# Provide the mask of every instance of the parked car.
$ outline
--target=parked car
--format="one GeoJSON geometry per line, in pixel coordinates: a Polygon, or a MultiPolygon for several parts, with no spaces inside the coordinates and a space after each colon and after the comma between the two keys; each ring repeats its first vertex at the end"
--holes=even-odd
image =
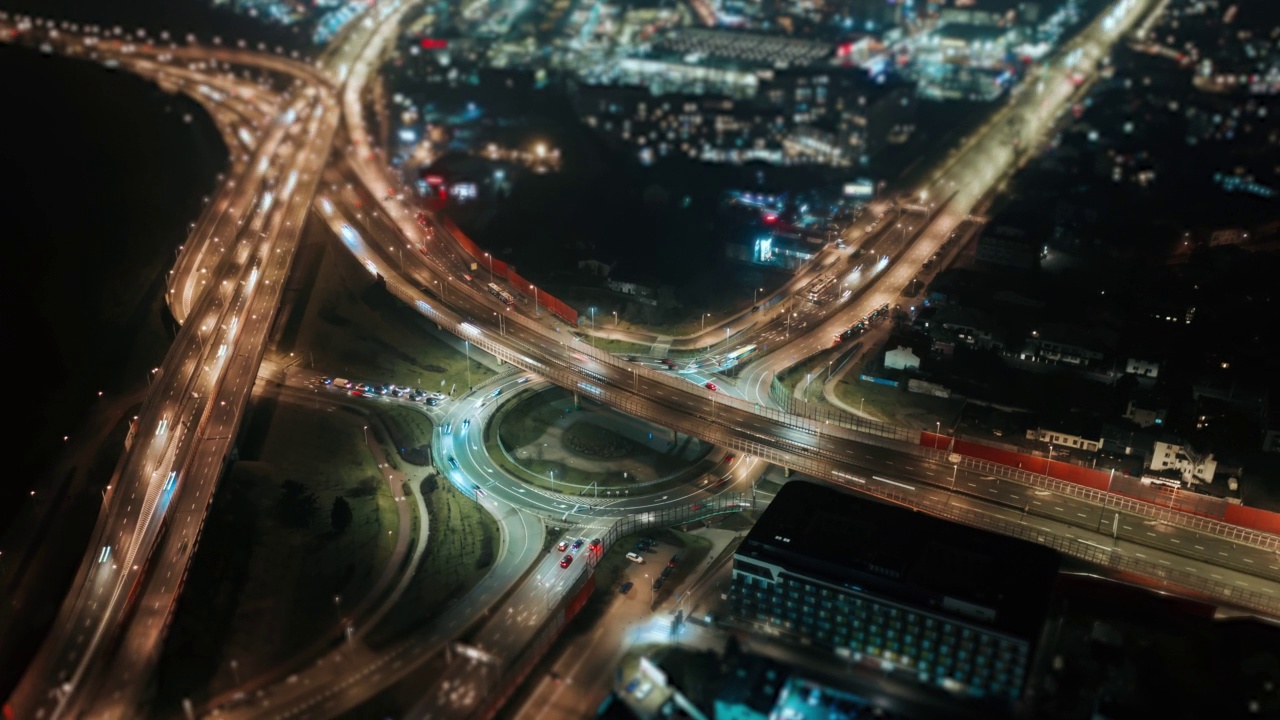
{"type": "Polygon", "coordinates": [[[621,585],[619,590],[620,594],[626,595],[633,587],[633,582],[626,582],[621,585]]]}
{"type": "Polygon", "coordinates": [[[635,552],[629,552],[626,556],[627,559],[637,564],[644,564],[645,560],[642,556],[635,552]]]}
{"type": "Polygon", "coordinates": [[[680,557],[677,553],[677,555],[673,555],[669,561],[668,566],[674,568],[678,563],[680,557]]]}

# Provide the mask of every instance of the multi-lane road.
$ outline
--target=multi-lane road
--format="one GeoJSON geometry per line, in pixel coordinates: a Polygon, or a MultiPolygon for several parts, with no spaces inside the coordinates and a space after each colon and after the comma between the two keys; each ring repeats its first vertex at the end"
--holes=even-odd
{"type": "MultiPolygon", "coordinates": [[[[753,337],[770,342],[772,353],[748,366],[741,399],[597,351],[542,319],[525,317],[461,280],[467,262],[442,226],[423,229],[393,192],[401,183],[383,167],[364,127],[360,94],[407,5],[379,6],[344,34],[343,42],[308,79],[272,100],[238,85],[223,85],[134,57],[138,72],[195,92],[235,97],[241,123],[233,133],[247,148],[175,267],[169,298],[185,323],[140,415],[133,446],[123,460],[83,565],[52,633],[10,702],[26,718],[78,714],[126,717],[137,705],[207,506],[251,391],[299,230],[342,120],[353,149],[342,158],[342,168],[381,205],[379,222],[350,223],[355,240],[342,234],[347,246],[402,299],[470,343],[546,379],[640,417],[750,455],[977,525],[1029,525],[1069,552],[1073,542],[1104,552],[1166,579],[1207,578],[1200,585],[1258,610],[1276,606],[1275,555],[1176,526],[1127,515],[1079,499],[971,471],[894,440],[769,411],[764,379],[799,358],[829,346],[832,334],[896,295],[927,259],[1017,164],[1092,75],[1094,66],[1146,5],[1140,0],[1121,0],[1027,82],[1025,89],[959,149],[919,199],[945,204],[920,228],[886,227],[849,286],[858,298],[828,319],[813,309],[763,321],[753,337]]],[[[694,498],[707,491],[692,488],[657,499],[634,497],[602,504],[585,503],[508,482],[460,435],[454,483],[483,487],[482,499],[504,522],[504,553],[485,593],[511,586],[542,545],[521,507],[587,524],[694,498]]],[[[509,655],[529,639],[552,600],[571,588],[585,564],[561,568],[554,556],[542,560],[505,606],[511,616],[493,619],[479,637],[509,655]]],[[[362,681],[340,683],[330,668],[265,699],[285,717],[355,706],[371,689],[370,673],[384,673],[386,684],[403,674],[407,655],[361,656],[362,681]]],[[[210,48],[183,48],[180,58],[243,62],[243,52],[210,48]]],[[[443,709],[467,700],[463,682],[424,700],[424,708],[443,709]]],[[[424,658],[450,636],[444,631],[403,645],[396,651],[424,658]]],[[[348,194],[339,192],[316,200],[322,215],[353,214],[348,194]]],[[[115,41],[91,51],[119,63],[137,50],[115,41]]],[[[458,407],[483,419],[485,409],[466,399],[458,407]]],[[[277,58],[275,71],[298,74],[295,64],[277,58]]],[[[832,262],[854,271],[853,263],[834,254],[832,262]]]]}

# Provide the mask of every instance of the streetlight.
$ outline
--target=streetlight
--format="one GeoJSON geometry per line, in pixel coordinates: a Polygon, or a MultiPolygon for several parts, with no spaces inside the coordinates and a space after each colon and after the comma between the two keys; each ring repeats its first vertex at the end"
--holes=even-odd
{"type": "Polygon", "coordinates": [[[490,273],[490,279],[492,283],[494,279],[493,273],[493,269],[492,256],[488,251],[484,253],[488,261],[490,273]]]}
{"type": "Polygon", "coordinates": [[[615,318],[615,328],[617,328],[619,323],[618,311],[613,311],[612,313],[615,318]]]}
{"type": "Polygon", "coordinates": [[[551,469],[549,472],[552,489],[554,492],[554,469],[551,469]]]}
{"type": "Polygon", "coordinates": [[[530,287],[533,290],[535,299],[535,316],[540,315],[540,311],[538,307],[538,289],[531,284],[530,287]]]}
{"type": "Polygon", "coordinates": [[[753,292],[753,304],[753,309],[757,303],[758,293],[764,289],[761,288],[756,288],[753,292]]]}
{"type": "Polygon", "coordinates": [[[464,340],[464,348],[466,355],[467,376],[468,380],[468,384],[469,390],[473,387],[471,381],[471,374],[469,356],[469,341],[464,340]]]}
{"type": "Polygon", "coordinates": [[[494,316],[498,317],[499,321],[500,329],[500,334],[505,335],[505,318],[503,314],[497,312],[493,312],[494,316]]]}
{"type": "Polygon", "coordinates": [[[368,425],[364,426],[363,427],[364,440],[366,443],[367,448],[369,444],[369,443],[367,435],[368,425]]]}
{"type": "Polygon", "coordinates": [[[1045,474],[1051,476],[1052,451],[1053,449],[1052,443],[1048,443],[1048,458],[1047,460],[1045,474]]]}
{"type": "Polygon", "coordinates": [[[595,311],[595,307],[593,305],[590,309],[591,320],[592,334],[592,343],[593,349],[595,346],[595,330],[596,330],[594,322],[595,311]]]}
{"type": "Polygon", "coordinates": [[[711,313],[704,313],[701,318],[701,331],[705,331],[705,319],[710,316],[708,315],[711,313]]]}
{"type": "Polygon", "coordinates": [[[936,427],[935,438],[935,450],[938,449],[938,445],[940,440],[940,420],[935,422],[936,427]]]}

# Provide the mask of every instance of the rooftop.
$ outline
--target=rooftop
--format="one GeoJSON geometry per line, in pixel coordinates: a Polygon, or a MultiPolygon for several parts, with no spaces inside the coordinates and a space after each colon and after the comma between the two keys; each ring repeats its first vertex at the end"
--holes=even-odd
{"type": "Polygon", "coordinates": [[[742,543],[738,556],[776,563],[830,583],[892,597],[1008,632],[1033,635],[1038,632],[1058,569],[1057,553],[1039,545],[951,523],[904,508],[889,505],[805,481],[786,483],[742,543]]]}

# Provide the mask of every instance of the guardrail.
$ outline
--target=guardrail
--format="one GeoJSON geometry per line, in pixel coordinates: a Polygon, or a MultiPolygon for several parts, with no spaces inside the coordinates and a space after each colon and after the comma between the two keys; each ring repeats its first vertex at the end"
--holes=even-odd
{"type": "MultiPolygon", "coordinates": [[[[1058,479],[1042,474],[960,454],[960,466],[1053,492],[1090,501],[1111,509],[1119,510],[1172,525],[1189,528],[1262,549],[1280,551],[1280,536],[1155,504],[1151,502],[1058,479]]],[[[775,379],[771,381],[770,398],[788,413],[884,439],[896,440],[898,444],[875,443],[907,453],[937,461],[948,461],[953,452],[945,448],[937,449],[920,445],[921,431],[857,417],[842,411],[795,398],[775,379]]]]}

